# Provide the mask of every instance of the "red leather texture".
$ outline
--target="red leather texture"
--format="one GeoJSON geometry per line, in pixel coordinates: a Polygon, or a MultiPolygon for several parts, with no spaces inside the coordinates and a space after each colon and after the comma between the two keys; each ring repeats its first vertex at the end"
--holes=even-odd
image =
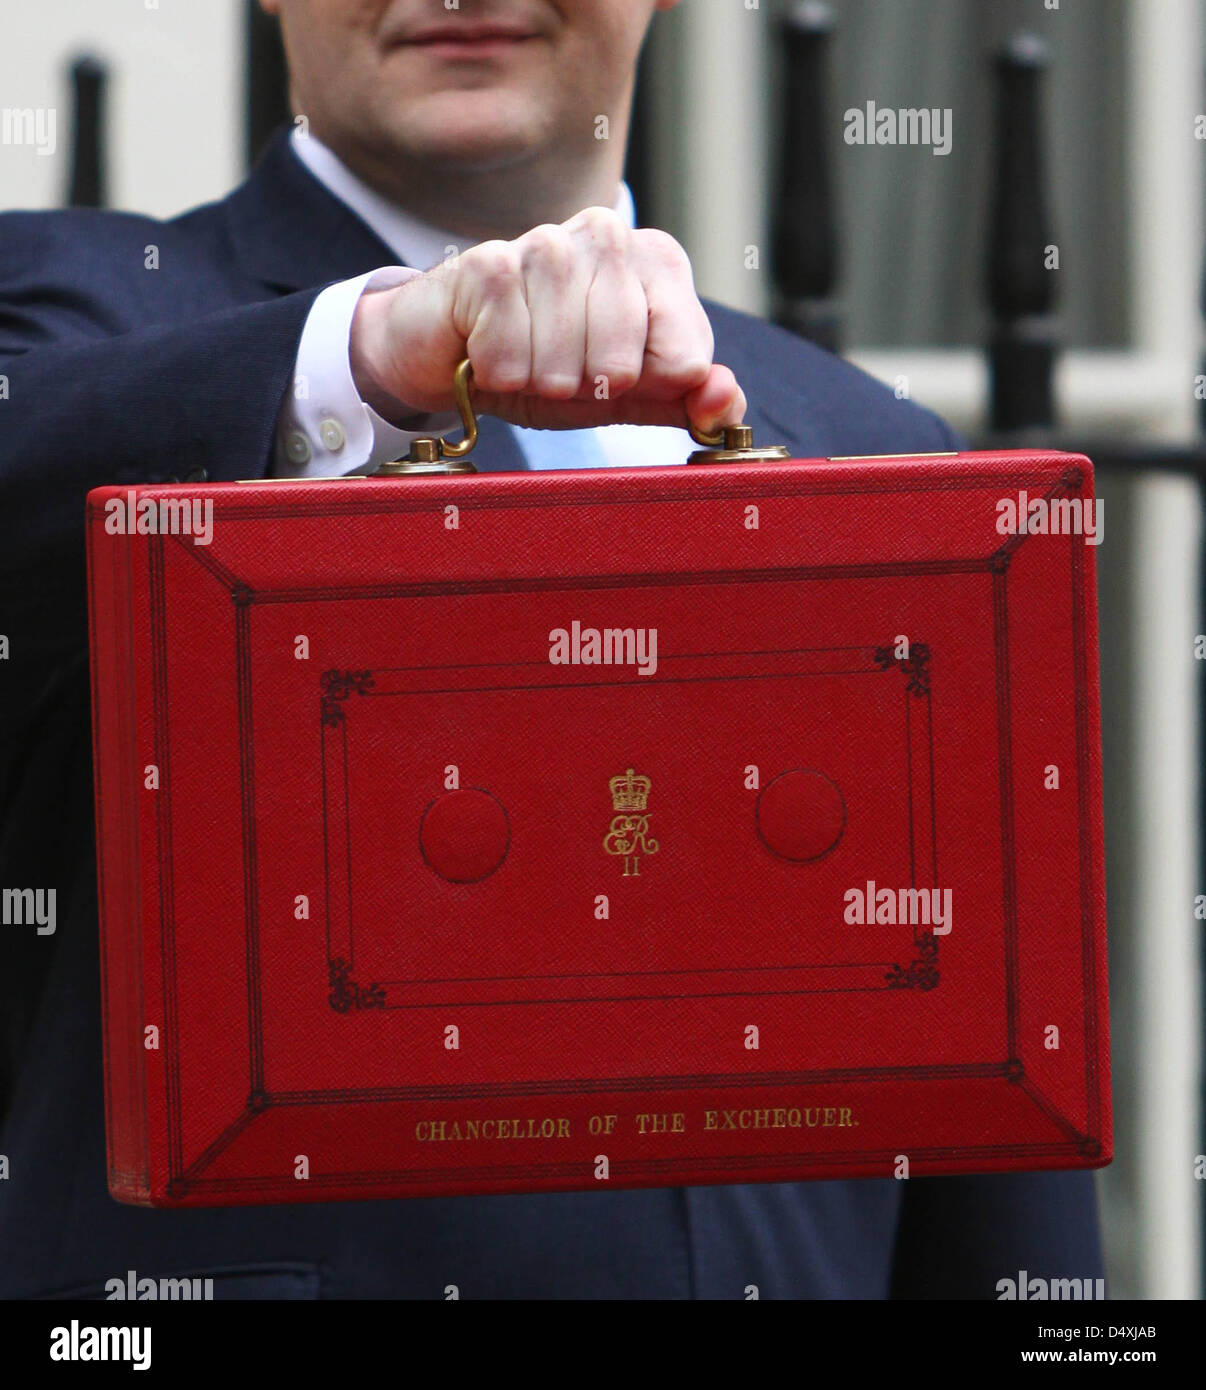
{"type": "Polygon", "coordinates": [[[119,1200],[169,1206],[904,1175],[1102,1165],[1111,1154],[1094,547],[1081,534],[1001,533],[1001,500],[1090,501],[1093,468],[1080,456],[1026,453],[549,473],[101,489],[87,498],[109,1183],[119,1200]],[[178,502],[212,503],[212,533],[181,533],[178,502]]]}

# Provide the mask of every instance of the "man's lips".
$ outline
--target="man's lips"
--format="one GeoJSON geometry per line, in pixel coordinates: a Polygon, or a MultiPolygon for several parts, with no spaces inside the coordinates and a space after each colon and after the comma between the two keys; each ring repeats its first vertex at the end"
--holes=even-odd
{"type": "Polygon", "coordinates": [[[540,37],[534,31],[511,26],[458,24],[442,26],[399,37],[398,41],[401,46],[419,49],[432,56],[455,57],[484,57],[507,51],[517,45],[540,37]]]}

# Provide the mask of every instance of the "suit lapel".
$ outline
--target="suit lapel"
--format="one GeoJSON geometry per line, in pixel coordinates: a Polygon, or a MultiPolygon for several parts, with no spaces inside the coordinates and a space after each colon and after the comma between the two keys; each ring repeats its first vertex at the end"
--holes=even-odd
{"type": "Polygon", "coordinates": [[[289,293],[355,277],[380,267],[399,263],[397,255],[349,207],[327,190],[299,161],[290,148],[288,126],[276,133],[250,177],[225,201],[234,253],[245,273],[264,286],[279,293],[289,293]]]}

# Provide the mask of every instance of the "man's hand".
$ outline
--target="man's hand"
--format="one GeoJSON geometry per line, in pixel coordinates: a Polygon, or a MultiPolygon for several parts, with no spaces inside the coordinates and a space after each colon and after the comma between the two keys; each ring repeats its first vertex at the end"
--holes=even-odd
{"type": "Polygon", "coordinates": [[[712,362],[714,342],[709,321],[696,295],[688,257],[675,240],[659,230],[632,230],[611,210],[590,207],[562,225],[541,225],[514,241],[488,241],[396,288],[362,297],[353,322],[350,351],[353,374],[363,399],[388,418],[453,409],[453,371],[466,354],[473,364],[475,408],[519,425],[541,428],[583,428],[610,423],[693,425],[707,432],[742,421],[747,402],[731,371],[712,362]]]}

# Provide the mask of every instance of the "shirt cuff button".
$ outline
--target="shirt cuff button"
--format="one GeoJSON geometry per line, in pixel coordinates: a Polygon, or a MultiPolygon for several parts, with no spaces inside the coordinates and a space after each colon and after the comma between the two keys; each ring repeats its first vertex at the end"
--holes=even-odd
{"type": "Polygon", "coordinates": [[[309,462],[312,456],[311,446],[305,435],[298,431],[291,431],[286,438],[286,456],[292,464],[300,466],[309,462]]]}
{"type": "Polygon", "coordinates": [[[346,434],[340,422],[334,418],[328,417],[321,422],[320,429],[320,435],[323,443],[330,452],[337,452],[342,449],[346,441],[346,434]]]}

